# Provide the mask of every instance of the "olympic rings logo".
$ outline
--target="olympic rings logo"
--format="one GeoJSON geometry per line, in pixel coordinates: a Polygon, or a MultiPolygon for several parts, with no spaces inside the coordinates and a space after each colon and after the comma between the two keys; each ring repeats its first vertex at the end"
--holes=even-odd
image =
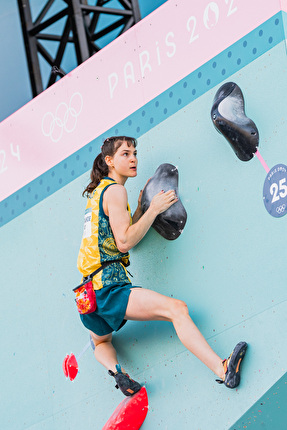
{"type": "Polygon", "coordinates": [[[279,214],[283,213],[285,211],[286,205],[284,204],[280,206],[279,205],[276,209],[276,212],[279,214]]]}
{"type": "Polygon", "coordinates": [[[49,137],[54,142],[58,142],[62,137],[64,130],[68,133],[72,133],[75,129],[77,124],[77,120],[82,110],[83,106],[83,100],[82,96],[79,92],[75,92],[71,97],[69,104],[62,102],[58,105],[54,115],[52,112],[48,112],[43,116],[42,123],[42,132],[45,137],[49,137]]]}

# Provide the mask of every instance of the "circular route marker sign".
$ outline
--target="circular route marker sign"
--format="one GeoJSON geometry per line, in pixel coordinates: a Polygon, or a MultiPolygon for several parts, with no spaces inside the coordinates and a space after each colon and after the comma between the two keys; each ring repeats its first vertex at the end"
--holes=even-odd
{"type": "Polygon", "coordinates": [[[283,164],[276,164],[268,173],[265,180],[263,188],[263,199],[266,209],[271,216],[279,218],[287,214],[287,166],[283,164]]]}

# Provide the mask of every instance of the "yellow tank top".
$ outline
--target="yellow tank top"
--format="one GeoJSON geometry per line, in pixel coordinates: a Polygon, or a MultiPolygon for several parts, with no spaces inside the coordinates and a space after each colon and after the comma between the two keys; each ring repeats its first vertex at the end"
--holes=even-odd
{"type": "MultiPolygon", "coordinates": [[[[103,262],[114,260],[118,260],[119,264],[115,263],[107,267],[94,276],[93,281],[94,290],[102,289],[104,285],[111,285],[118,282],[130,283],[125,267],[120,262],[127,264],[129,260],[129,253],[121,253],[118,249],[110,226],[109,219],[104,212],[103,207],[103,195],[105,190],[110,186],[117,183],[112,178],[104,177],[88,199],[85,212],[84,229],[82,240],[78,257],[77,264],[78,269],[84,277],[89,275],[100,267],[103,262]]],[[[129,206],[128,210],[131,215],[129,206]]]]}

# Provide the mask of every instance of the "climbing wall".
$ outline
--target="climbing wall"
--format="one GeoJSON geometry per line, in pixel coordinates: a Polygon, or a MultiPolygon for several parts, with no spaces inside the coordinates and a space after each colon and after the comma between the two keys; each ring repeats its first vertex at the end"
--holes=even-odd
{"type": "MultiPolygon", "coordinates": [[[[131,207],[135,210],[139,191],[161,163],[167,162],[178,166],[180,196],[189,216],[183,234],[174,241],[166,241],[152,229],[131,254],[133,283],[183,300],[188,304],[191,316],[216,352],[224,358],[239,340],[249,342],[240,388],[233,391],[217,384],[214,375],[181,345],[171,324],[160,322],[129,322],[114,338],[120,361],[132,376],[146,385],[150,408],[142,430],[167,429],[243,429],[258,418],[256,412],[259,400],[286,374],[286,256],[285,177],[282,171],[277,184],[281,215],[269,214],[264,203],[266,177],[272,187],[272,172],[277,165],[287,165],[286,126],[287,69],[285,37],[287,2],[273,0],[264,5],[258,0],[181,1],[169,0],[153,13],[0,124],[0,223],[2,292],[1,309],[2,330],[1,421],[4,429],[59,430],[86,428],[100,430],[122,399],[122,394],[113,388],[113,381],[93,357],[87,332],[80,323],[71,289],[81,281],[75,264],[82,233],[85,202],[81,194],[89,179],[89,172],[104,138],[113,135],[131,135],[138,139],[139,175],[127,183],[131,207]],[[262,158],[254,157],[246,163],[238,159],[225,138],[214,129],[210,113],[216,91],[226,82],[235,82],[244,94],[246,115],[254,121],[259,131],[259,150],[262,158]],[[79,372],[73,383],[65,378],[62,368],[63,357],[73,351],[79,358],[79,372]],[[248,410],[250,421],[243,420],[248,410]]],[[[268,403],[261,402],[262,417],[268,403]]]]}

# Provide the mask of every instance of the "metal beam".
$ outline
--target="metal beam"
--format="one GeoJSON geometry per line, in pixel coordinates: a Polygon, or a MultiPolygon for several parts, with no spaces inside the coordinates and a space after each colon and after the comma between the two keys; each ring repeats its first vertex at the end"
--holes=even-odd
{"type": "Polygon", "coordinates": [[[141,16],[139,6],[138,0],[131,0],[132,6],[133,15],[135,20],[135,23],[139,22],[141,20],[141,16]]]}
{"type": "Polygon", "coordinates": [[[33,25],[29,31],[30,36],[33,36],[39,33],[43,30],[55,23],[61,19],[69,13],[69,8],[68,8],[63,9],[63,10],[47,20],[43,22],[36,25],[34,23],[33,25]]]}
{"type": "Polygon", "coordinates": [[[24,41],[28,66],[29,73],[31,86],[33,97],[34,97],[43,91],[43,87],[42,82],[40,66],[38,58],[37,47],[37,43],[36,39],[30,36],[28,29],[33,26],[29,0],[18,0],[18,4],[20,15],[21,22],[24,41]]]}
{"type": "Polygon", "coordinates": [[[70,8],[71,12],[70,16],[74,38],[75,45],[78,64],[80,64],[86,60],[90,57],[87,36],[85,28],[81,6],[79,0],[70,0],[70,8]]]}
{"type": "Polygon", "coordinates": [[[133,14],[132,10],[117,9],[111,8],[102,7],[98,6],[82,5],[81,4],[81,9],[84,11],[88,12],[92,12],[100,14],[118,15],[123,16],[132,16],[133,14]]]}
{"type": "Polygon", "coordinates": [[[46,15],[53,4],[55,0],[48,0],[47,4],[45,5],[39,14],[34,23],[34,25],[38,25],[43,19],[46,15]]]}
{"type": "Polygon", "coordinates": [[[52,85],[56,80],[57,75],[61,76],[65,75],[62,65],[64,54],[68,43],[75,46],[76,57],[78,65],[100,50],[100,46],[94,42],[119,28],[118,36],[125,32],[133,25],[141,19],[138,2],[138,0],[117,0],[120,7],[116,8],[114,0],[112,8],[107,6],[112,0],[94,0],[95,5],[88,4],[93,0],[42,0],[43,6],[37,17],[33,21],[31,10],[31,6],[35,0],[17,0],[21,22],[32,91],[34,97],[43,91],[44,87],[42,81],[41,71],[39,61],[39,54],[53,69],[48,80],[48,86],[52,85]],[[62,26],[61,35],[49,29],[49,27],[66,17],[66,23],[62,26]],[[57,50],[56,54],[52,55],[45,44],[45,46],[40,42],[46,40],[57,43],[57,50]],[[102,13],[111,17],[105,28],[99,27],[99,19],[102,13]],[[52,14],[51,8],[57,4],[61,5],[62,9],[58,8],[56,13],[52,14]],[[59,73],[54,72],[59,69],[59,73]]]}

